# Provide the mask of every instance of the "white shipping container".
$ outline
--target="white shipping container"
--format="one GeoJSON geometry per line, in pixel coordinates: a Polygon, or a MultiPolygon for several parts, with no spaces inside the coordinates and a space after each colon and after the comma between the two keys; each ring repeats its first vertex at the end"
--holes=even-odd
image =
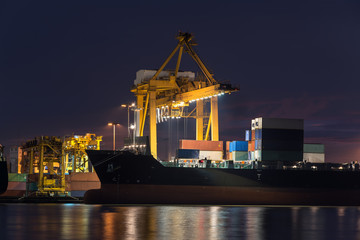
{"type": "Polygon", "coordinates": [[[199,154],[199,159],[204,159],[206,158],[208,160],[222,160],[223,158],[223,151],[201,151],[200,149],[199,154]]]}
{"type": "Polygon", "coordinates": [[[304,130],[304,120],[302,119],[293,119],[273,118],[264,118],[260,117],[262,118],[255,118],[254,120],[256,128],[263,129],[287,129],[304,130]]]}
{"type": "Polygon", "coordinates": [[[251,160],[255,160],[255,155],[254,151],[249,151],[248,154],[248,159],[251,160]]]}
{"type": "Polygon", "coordinates": [[[255,119],[254,119],[252,120],[251,121],[251,130],[255,130],[255,119]]]}
{"type": "Polygon", "coordinates": [[[304,153],[303,156],[304,161],[312,163],[324,163],[325,161],[325,154],[323,153],[304,153]]]}
{"type": "Polygon", "coordinates": [[[261,161],[261,150],[255,150],[254,153],[254,160],[261,161]]]}
{"type": "Polygon", "coordinates": [[[255,129],[261,129],[260,126],[261,122],[260,124],[260,118],[256,118],[254,119],[255,123],[255,129]]]}

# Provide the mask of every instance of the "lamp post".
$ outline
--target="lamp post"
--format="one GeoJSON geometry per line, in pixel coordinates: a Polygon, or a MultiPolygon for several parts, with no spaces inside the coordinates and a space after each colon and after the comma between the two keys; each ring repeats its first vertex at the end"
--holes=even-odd
{"type": "Polygon", "coordinates": [[[135,103],[130,103],[132,104],[122,104],[121,107],[126,108],[127,108],[128,114],[128,126],[127,124],[128,132],[128,136],[130,139],[130,107],[135,107],[135,103]]]}
{"type": "Polygon", "coordinates": [[[113,149],[115,152],[115,129],[116,125],[120,125],[120,123],[112,122],[110,122],[109,121],[108,126],[113,126],[113,149]]]}
{"type": "Polygon", "coordinates": [[[136,125],[135,124],[131,124],[133,125],[130,125],[130,129],[134,130],[133,131],[133,145],[135,145],[135,137],[136,137],[135,133],[136,129],[136,125]]]}

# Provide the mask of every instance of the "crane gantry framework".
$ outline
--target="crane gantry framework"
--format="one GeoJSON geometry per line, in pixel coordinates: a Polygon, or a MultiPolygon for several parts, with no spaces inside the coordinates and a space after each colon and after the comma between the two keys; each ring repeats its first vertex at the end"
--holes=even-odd
{"type": "Polygon", "coordinates": [[[211,128],[211,140],[215,141],[219,140],[218,113],[218,96],[231,93],[239,90],[228,84],[220,83],[213,78],[213,76],[193,49],[194,43],[192,34],[179,32],[177,36],[178,44],[170,54],[158,70],[152,71],[153,75],[147,79],[145,77],[139,80],[135,80],[135,84],[131,91],[136,95],[137,101],[137,136],[143,136],[146,117],[149,115],[150,145],[151,154],[157,159],[157,137],[156,122],[165,118],[172,118],[189,117],[183,114],[183,108],[189,106],[189,103],[196,102],[196,111],[194,117],[196,120],[196,140],[209,140],[209,133],[211,128]],[[179,70],[182,57],[184,51],[189,54],[201,70],[203,77],[194,78],[189,74],[182,74],[179,70]],[[164,69],[178,51],[178,55],[175,70],[171,71],[163,71],[164,69]],[[210,100],[210,116],[204,116],[205,100],[210,100]],[[208,117],[208,125],[204,129],[204,120],[208,117]]]}
{"type": "Polygon", "coordinates": [[[36,174],[37,184],[38,189],[36,193],[38,195],[48,195],[51,193],[66,193],[65,188],[65,174],[71,172],[87,172],[91,171],[87,155],[85,150],[100,150],[100,143],[102,140],[102,136],[97,136],[91,133],[87,133],[86,135],[73,135],[62,138],[51,136],[42,136],[26,142],[22,145],[22,154],[23,154],[21,163],[22,167],[22,173],[36,174]]]}

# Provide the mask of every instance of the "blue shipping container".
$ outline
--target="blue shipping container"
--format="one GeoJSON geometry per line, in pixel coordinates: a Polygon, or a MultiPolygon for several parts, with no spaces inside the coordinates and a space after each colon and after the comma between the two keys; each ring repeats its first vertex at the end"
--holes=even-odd
{"type": "Polygon", "coordinates": [[[262,143],[261,139],[257,139],[256,141],[255,139],[255,150],[262,150],[262,146],[261,141],[262,143]]]}
{"type": "Polygon", "coordinates": [[[229,151],[232,152],[234,151],[234,142],[230,142],[229,147],[229,151]]]}
{"type": "Polygon", "coordinates": [[[248,142],[246,141],[234,141],[233,144],[234,142],[234,147],[233,151],[248,151],[248,142]]]}
{"type": "Polygon", "coordinates": [[[245,133],[245,139],[246,141],[250,141],[251,139],[251,130],[246,130],[245,133]]]}
{"type": "Polygon", "coordinates": [[[199,154],[200,150],[190,149],[178,149],[177,152],[177,158],[180,159],[199,159],[199,154]]]}

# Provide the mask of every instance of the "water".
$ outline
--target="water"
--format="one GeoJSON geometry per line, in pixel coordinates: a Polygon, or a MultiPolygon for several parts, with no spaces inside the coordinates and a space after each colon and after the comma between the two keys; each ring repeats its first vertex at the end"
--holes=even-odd
{"type": "Polygon", "coordinates": [[[0,240],[13,239],[112,239],[162,239],[166,240],[173,239],[195,239],[199,240],[226,239],[288,239],[292,240],[303,239],[344,239],[348,240],[360,239],[360,208],[354,207],[281,207],[253,206],[167,206],[145,205],[130,206],[116,205],[54,204],[0,204],[0,240]]]}

